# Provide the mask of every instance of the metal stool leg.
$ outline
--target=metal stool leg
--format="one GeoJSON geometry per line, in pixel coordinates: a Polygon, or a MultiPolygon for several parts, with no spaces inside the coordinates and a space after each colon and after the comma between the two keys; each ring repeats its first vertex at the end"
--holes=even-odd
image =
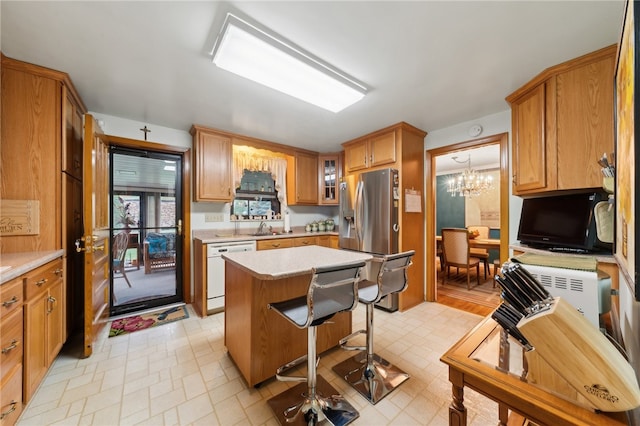
{"type": "Polygon", "coordinates": [[[332,369],[372,404],[376,404],[402,383],[408,379],[409,375],[373,352],[373,318],[374,306],[370,302],[366,307],[366,347],[347,346],[346,342],[352,337],[363,332],[363,329],[340,341],[344,349],[353,350],[361,350],[361,352],[334,366],[332,369]]]}
{"type": "Polygon", "coordinates": [[[315,326],[309,326],[308,331],[307,376],[306,383],[301,383],[270,399],[268,403],[274,412],[280,424],[321,425],[334,425],[339,426],[346,425],[356,419],[359,415],[356,409],[343,398],[336,389],[320,376],[317,375],[317,359],[316,338],[317,330],[315,326]]]}

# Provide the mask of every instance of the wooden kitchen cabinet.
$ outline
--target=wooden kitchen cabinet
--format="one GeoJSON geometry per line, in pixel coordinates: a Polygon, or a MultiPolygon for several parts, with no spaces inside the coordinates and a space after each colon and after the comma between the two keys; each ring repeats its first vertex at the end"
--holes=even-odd
{"type": "Polygon", "coordinates": [[[318,241],[318,245],[326,247],[338,249],[339,247],[339,240],[338,236],[334,235],[320,235],[317,237],[318,241]]]}
{"type": "Polygon", "coordinates": [[[14,425],[22,410],[23,406],[22,390],[23,344],[23,282],[19,277],[0,286],[0,390],[0,426],[14,425]]]}
{"type": "Polygon", "coordinates": [[[63,92],[64,103],[63,108],[64,129],[62,144],[62,171],[77,179],[82,180],[83,164],[82,157],[83,153],[82,148],[83,122],[84,108],[78,104],[76,100],[65,86],[63,92]]]}
{"type": "Polygon", "coordinates": [[[193,138],[193,147],[195,159],[194,166],[194,201],[215,201],[230,202],[233,196],[232,185],[232,157],[233,159],[231,136],[213,132],[208,129],[193,125],[191,131],[193,138]]]}
{"type": "Polygon", "coordinates": [[[513,194],[518,195],[531,195],[553,191],[601,187],[602,175],[597,160],[605,153],[614,152],[614,122],[613,86],[616,49],[615,45],[591,53],[548,69],[506,98],[512,109],[513,167],[513,194]]]}
{"type": "Polygon", "coordinates": [[[0,382],[2,392],[0,392],[0,426],[9,426],[14,425],[22,412],[23,408],[22,397],[22,363],[9,370],[7,374],[3,374],[3,378],[0,382]]]}
{"type": "Polygon", "coordinates": [[[293,238],[293,243],[294,247],[298,247],[310,245],[318,245],[318,237],[316,236],[307,236],[303,237],[293,238]]]}
{"type": "Polygon", "coordinates": [[[287,171],[287,202],[291,205],[318,205],[318,155],[305,152],[295,152],[294,156],[288,158],[287,171]]]}
{"type": "Polygon", "coordinates": [[[3,253],[60,250],[64,250],[65,274],[64,285],[72,285],[72,291],[64,293],[76,298],[66,305],[70,308],[68,325],[81,327],[81,314],[83,305],[82,286],[83,267],[82,256],[75,252],[75,240],[84,235],[80,216],[82,209],[82,172],[83,116],[87,111],[68,74],[2,56],[2,75],[1,112],[3,125],[1,131],[2,149],[0,153],[1,187],[0,199],[36,200],[40,203],[39,232],[33,235],[18,235],[4,236],[0,249],[3,253]]]}
{"type": "Polygon", "coordinates": [[[62,258],[48,263],[24,275],[24,289],[25,293],[24,314],[24,387],[23,391],[24,403],[28,402],[61,349],[65,339],[65,295],[62,264],[62,258]]]}
{"type": "Polygon", "coordinates": [[[343,144],[345,152],[345,169],[347,173],[372,168],[393,164],[396,162],[396,131],[387,131],[379,134],[376,134],[354,140],[343,144]]]}
{"type": "Polygon", "coordinates": [[[276,239],[260,240],[256,241],[256,250],[265,250],[294,247],[293,238],[280,238],[276,239]]]}
{"type": "Polygon", "coordinates": [[[341,171],[340,154],[323,154],[319,155],[318,168],[319,205],[335,205],[339,204],[338,189],[338,184],[342,175],[341,171]]]}

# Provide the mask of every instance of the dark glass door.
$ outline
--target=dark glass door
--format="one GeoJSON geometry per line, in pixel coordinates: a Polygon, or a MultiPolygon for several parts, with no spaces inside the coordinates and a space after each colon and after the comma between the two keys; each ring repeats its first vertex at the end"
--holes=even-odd
{"type": "Polygon", "coordinates": [[[181,230],[183,210],[181,188],[182,155],[178,155],[112,146],[110,152],[111,186],[110,190],[111,200],[111,293],[110,310],[112,316],[183,301],[182,292],[182,245],[181,230]]]}

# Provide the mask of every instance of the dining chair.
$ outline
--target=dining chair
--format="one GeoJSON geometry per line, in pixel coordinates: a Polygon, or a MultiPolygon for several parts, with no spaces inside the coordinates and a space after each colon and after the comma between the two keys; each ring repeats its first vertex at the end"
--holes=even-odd
{"type": "MultiPolygon", "coordinates": [[[[484,266],[484,275],[485,281],[487,278],[487,272],[490,272],[489,263],[489,254],[487,249],[479,248],[475,248],[471,247],[470,250],[471,256],[479,258],[483,262],[484,266]]],[[[489,226],[473,225],[475,226],[468,226],[467,229],[469,231],[478,231],[479,235],[475,238],[485,239],[489,238],[489,226]]]]}
{"type": "Polygon", "coordinates": [[[117,273],[121,274],[130,288],[132,287],[126,274],[125,269],[125,255],[128,247],[129,239],[129,234],[125,231],[121,231],[114,237],[112,254],[113,252],[113,268],[114,278],[121,278],[114,275],[117,273]]]}
{"type": "Polygon", "coordinates": [[[450,267],[455,266],[458,273],[460,268],[466,268],[467,288],[470,289],[470,269],[474,267],[476,268],[477,285],[480,285],[479,269],[480,259],[476,257],[472,257],[470,253],[469,240],[469,234],[467,229],[463,228],[442,228],[442,242],[446,273],[443,274],[443,284],[445,284],[450,272],[450,267]]]}

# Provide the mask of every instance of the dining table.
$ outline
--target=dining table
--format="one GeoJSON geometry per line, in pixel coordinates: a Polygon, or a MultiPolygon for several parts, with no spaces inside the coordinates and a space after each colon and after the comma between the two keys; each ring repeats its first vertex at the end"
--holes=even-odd
{"type": "MultiPolygon", "coordinates": [[[[500,239],[487,238],[487,239],[483,238],[479,238],[469,238],[469,246],[472,248],[495,249],[498,250],[500,249],[500,239]]],[[[439,246],[442,242],[442,236],[436,236],[436,241],[439,246]]]]}

